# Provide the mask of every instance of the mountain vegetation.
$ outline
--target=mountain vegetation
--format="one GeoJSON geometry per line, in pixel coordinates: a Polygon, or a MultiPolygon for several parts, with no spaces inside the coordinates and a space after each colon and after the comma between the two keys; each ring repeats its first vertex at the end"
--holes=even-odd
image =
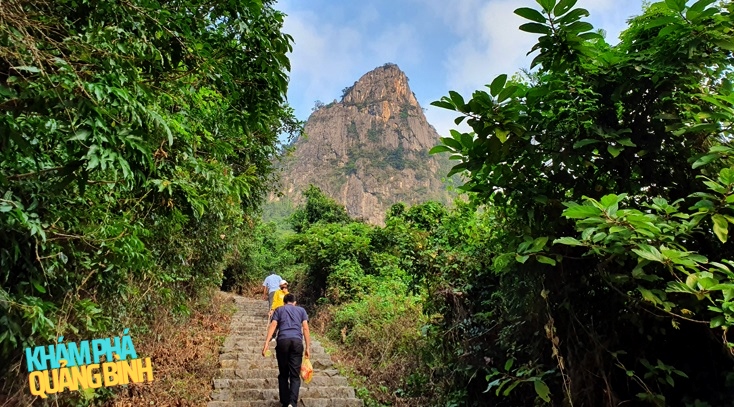
{"type": "Polygon", "coordinates": [[[278,192],[271,193],[263,210],[264,218],[281,224],[304,200],[300,193],[313,184],[345,206],[350,216],[362,218],[373,224],[384,224],[384,212],[394,203],[403,202],[413,204],[428,200],[434,200],[445,203],[451,202],[456,179],[445,176],[452,165],[446,156],[429,156],[428,152],[440,135],[428,122],[414,94],[410,89],[408,77],[396,64],[387,63],[365,74],[351,86],[343,89],[341,100],[327,105],[317,101],[304,127],[305,136],[294,142],[292,151],[278,162],[280,181],[278,192]]]}
{"type": "MultiPolygon", "coordinates": [[[[353,371],[367,405],[516,406],[520,405],[731,407],[734,390],[734,344],[728,331],[734,323],[734,251],[728,225],[734,222],[734,85],[734,6],[733,2],[669,0],[646,5],[613,46],[585,19],[590,14],[573,0],[537,0],[538,8],[520,7],[514,12],[529,21],[519,29],[538,35],[530,71],[511,77],[502,74],[467,98],[452,90],[433,105],[452,111],[472,130],[437,139],[431,154],[445,154],[457,164],[446,175],[463,174],[468,200],[396,203],[385,208],[381,225],[357,219],[324,188],[306,184],[293,189],[303,197],[286,224],[262,223],[257,207],[273,189],[273,161],[282,151],[277,135],[300,130],[285,99],[291,38],[280,31],[283,17],[270,2],[133,0],[125,2],[6,1],[0,9],[0,273],[0,355],[6,401],[26,404],[20,359],[22,347],[107,335],[129,327],[137,334],[156,331],[151,308],[186,317],[188,304],[220,285],[235,291],[260,283],[265,271],[274,270],[291,282],[300,304],[309,307],[312,328],[331,342],[343,364],[353,371]]],[[[363,83],[344,89],[343,106],[320,106],[311,119],[334,109],[363,111],[365,124],[415,120],[416,105],[370,111],[364,95],[388,90],[363,83]]],[[[339,131],[351,144],[386,141],[384,128],[345,120],[339,131]]],[[[396,132],[386,167],[426,153],[396,132]]],[[[364,174],[369,157],[347,154],[346,142],[333,158],[350,176],[364,174]]],[[[58,404],[92,405],[113,394],[108,388],[92,394],[68,394],[58,404]]],[[[406,100],[412,95],[392,65],[377,68],[392,76],[406,100]]]]}
{"type": "Polygon", "coordinates": [[[504,236],[494,258],[492,270],[497,286],[487,294],[478,293],[465,305],[478,311],[492,298],[510,299],[511,309],[489,309],[499,321],[496,333],[511,333],[511,341],[489,340],[485,349],[495,361],[486,374],[488,391],[512,397],[514,385],[532,382],[541,400],[580,405],[616,405],[631,400],[656,405],[729,405],[732,392],[732,347],[727,330],[734,320],[728,309],[733,296],[732,246],[726,235],[731,218],[731,143],[734,99],[732,84],[732,32],[734,5],[730,2],[669,0],[649,5],[641,16],[632,18],[618,45],[609,47],[583,18],[588,12],[573,8],[575,1],[542,0],[540,11],[523,7],[515,12],[530,21],[519,29],[540,34],[531,68],[539,68],[526,80],[497,77],[486,91],[476,91],[467,102],[454,92],[434,104],[458,112],[474,131],[471,135],[455,132],[433,151],[448,151],[461,161],[454,169],[468,172],[470,180],[465,187],[501,217],[504,236]]]}
{"type": "MultiPolygon", "coordinates": [[[[143,0],[96,2],[64,0],[6,1],[0,7],[0,374],[4,379],[0,391],[12,405],[27,405],[27,372],[20,362],[23,348],[54,343],[60,335],[68,342],[118,334],[129,327],[133,336],[148,332],[153,323],[151,309],[165,309],[181,317],[187,315],[186,303],[218,287],[228,266],[242,261],[254,227],[253,216],[272,183],[272,160],[280,151],[278,135],[298,132],[301,126],[285,102],[292,38],[281,32],[284,15],[273,8],[273,1],[190,0],[170,2],[143,0]]],[[[71,391],[67,399],[83,398],[87,395],[71,391]]]]}
{"type": "MultiPolygon", "coordinates": [[[[501,405],[616,406],[620,405],[731,406],[734,389],[734,348],[729,331],[734,321],[734,256],[728,225],[734,222],[734,156],[731,144],[734,109],[732,81],[734,6],[731,2],[668,0],[647,5],[642,15],[631,19],[618,44],[612,46],[584,19],[589,13],[570,0],[538,0],[539,8],[518,8],[515,13],[529,20],[519,29],[539,35],[530,72],[510,78],[502,74],[467,98],[453,91],[433,105],[457,112],[456,124],[466,121],[472,132],[452,131],[431,153],[450,155],[457,163],[450,172],[464,174],[471,201],[449,209],[433,201],[412,206],[394,205],[387,212],[384,228],[329,215],[298,222],[298,232],[282,240],[294,263],[290,268],[301,295],[317,308],[315,326],[340,345],[356,370],[369,379],[364,387],[376,403],[402,405],[501,405]]],[[[304,208],[314,199],[324,201],[312,191],[304,208]]]]}

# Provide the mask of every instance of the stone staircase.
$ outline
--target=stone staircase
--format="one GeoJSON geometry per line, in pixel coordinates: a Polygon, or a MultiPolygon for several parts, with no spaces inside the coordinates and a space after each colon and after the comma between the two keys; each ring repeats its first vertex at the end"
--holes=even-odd
{"type": "MultiPolygon", "coordinates": [[[[278,391],[278,372],[275,354],[275,341],[271,342],[272,356],[265,358],[261,354],[267,327],[267,301],[258,300],[234,296],[237,309],[232,319],[230,335],[225,341],[219,357],[220,365],[219,371],[213,383],[214,389],[207,407],[280,407],[278,391]]],[[[363,407],[363,401],[356,398],[354,390],[333,366],[333,362],[318,342],[313,340],[312,334],[311,359],[314,369],[313,380],[308,384],[301,382],[298,407],[363,407]]]]}

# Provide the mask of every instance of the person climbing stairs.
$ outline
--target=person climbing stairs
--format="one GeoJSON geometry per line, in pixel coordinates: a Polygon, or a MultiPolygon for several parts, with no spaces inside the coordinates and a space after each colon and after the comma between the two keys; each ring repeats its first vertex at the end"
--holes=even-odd
{"type": "MultiPolygon", "coordinates": [[[[214,389],[207,407],[280,407],[278,391],[278,369],[274,351],[271,357],[263,357],[261,353],[268,321],[267,314],[267,301],[253,299],[235,296],[236,311],[232,318],[230,335],[226,339],[220,351],[219,363],[220,367],[217,376],[213,381],[214,389]]],[[[301,389],[297,407],[363,407],[363,401],[355,397],[354,389],[348,385],[347,379],[334,369],[333,362],[318,341],[313,340],[311,346],[311,360],[314,369],[313,380],[309,383],[301,382],[301,389]]],[[[271,342],[271,349],[275,349],[275,342],[271,342]]]]}

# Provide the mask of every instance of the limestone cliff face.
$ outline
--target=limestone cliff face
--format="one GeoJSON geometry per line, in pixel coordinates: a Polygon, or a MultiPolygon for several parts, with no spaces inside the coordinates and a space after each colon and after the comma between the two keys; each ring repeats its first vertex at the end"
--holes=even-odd
{"type": "Polygon", "coordinates": [[[271,196],[271,202],[286,200],[295,203],[303,202],[301,192],[312,183],[346,207],[351,216],[360,217],[373,224],[383,224],[385,211],[391,205],[398,202],[413,204],[431,199],[447,202],[449,195],[442,180],[450,167],[445,159],[427,155],[430,148],[437,144],[439,136],[433,127],[429,125],[418,102],[409,87],[406,75],[395,64],[387,64],[364,75],[346,92],[341,101],[321,107],[312,114],[305,125],[305,135],[295,143],[295,152],[283,162],[281,177],[282,197],[271,196]]]}

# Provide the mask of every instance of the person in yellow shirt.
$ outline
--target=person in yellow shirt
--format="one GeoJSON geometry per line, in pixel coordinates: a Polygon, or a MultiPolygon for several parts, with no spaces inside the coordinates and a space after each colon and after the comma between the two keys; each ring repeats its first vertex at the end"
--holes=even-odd
{"type": "Polygon", "coordinates": [[[273,312],[279,307],[284,305],[284,299],[285,295],[289,293],[288,288],[288,282],[285,280],[281,280],[279,284],[279,289],[274,294],[273,298],[273,302],[269,313],[269,317],[272,316],[273,312]]]}

